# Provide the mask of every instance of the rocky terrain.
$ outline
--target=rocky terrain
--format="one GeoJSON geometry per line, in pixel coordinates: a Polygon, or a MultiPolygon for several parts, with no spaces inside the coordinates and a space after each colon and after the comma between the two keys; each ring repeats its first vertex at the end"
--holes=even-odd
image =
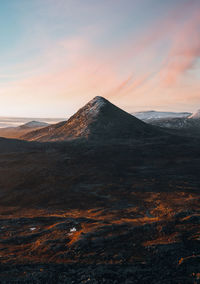
{"type": "MultiPolygon", "coordinates": [[[[61,127],[55,135],[61,135],[61,141],[52,142],[55,137],[50,130],[49,142],[34,142],[6,139],[0,139],[0,283],[146,283],[200,283],[200,197],[199,193],[200,181],[199,175],[200,161],[199,137],[183,137],[146,124],[133,117],[129,120],[127,114],[100,98],[96,98],[88,104],[70,119],[71,127],[63,121],[56,129],[61,127]],[[112,111],[111,124],[103,118],[103,112],[107,120],[107,111],[101,106],[105,104],[112,111]],[[78,117],[84,130],[81,136],[77,135],[78,139],[74,139],[74,135],[80,132],[78,117]],[[119,128],[125,120],[132,133],[119,128]],[[73,133],[69,140],[63,139],[64,128],[68,133],[73,133]],[[103,129],[108,132],[103,135],[103,129]],[[113,135],[108,133],[113,130],[113,135]]],[[[46,133],[47,127],[40,131],[32,132],[31,137],[39,137],[39,133],[46,133]]]]}

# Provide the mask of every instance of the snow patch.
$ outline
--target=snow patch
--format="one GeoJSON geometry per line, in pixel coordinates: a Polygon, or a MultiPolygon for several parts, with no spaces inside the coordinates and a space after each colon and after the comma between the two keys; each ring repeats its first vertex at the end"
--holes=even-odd
{"type": "Polygon", "coordinates": [[[30,227],[30,231],[32,231],[36,230],[36,227],[32,227],[31,229],[30,227]]]}
{"type": "Polygon", "coordinates": [[[75,227],[74,227],[70,229],[70,232],[74,232],[77,231],[75,227]]]}
{"type": "Polygon", "coordinates": [[[182,118],[187,117],[192,114],[191,113],[183,112],[171,112],[153,111],[143,111],[139,112],[135,112],[131,114],[133,115],[139,119],[147,121],[150,120],[157,120],[165,118],[182,118]]]}
{"type": "Polygon", "coordinates": [[[105,99],[99,96],[98,96],[94,98],[89,102],[85,111],[87,114],[91,114],[92,116],[96,116],[99,112],[100,110],[106,103],[105,99]]]}

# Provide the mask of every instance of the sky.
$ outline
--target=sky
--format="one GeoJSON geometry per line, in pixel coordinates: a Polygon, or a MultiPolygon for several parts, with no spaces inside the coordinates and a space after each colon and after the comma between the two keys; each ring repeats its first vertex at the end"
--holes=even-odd
{"type": "Polygon", "coordinates": [[[194,111],[200,108],[200,0],[194,0],[42,0],[0,0],[0,116],[53,117],[68,117],[95,96],[102,96],[129,112],[145,110],[182,111],[194,111]]]}

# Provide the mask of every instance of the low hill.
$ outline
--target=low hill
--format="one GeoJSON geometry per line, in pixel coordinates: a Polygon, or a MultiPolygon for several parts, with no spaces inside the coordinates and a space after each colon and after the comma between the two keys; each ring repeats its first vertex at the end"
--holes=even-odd
{"type": "Polygon", "coordinates": [[[37,121],[31,121],[16,127],[12,127],[0,128],[0,137],[9,138],[14,138],[18,139],[23,135],[24,135],[29,132],[38,129],[40,129],[49,125],[48,123],[37,121]]]}

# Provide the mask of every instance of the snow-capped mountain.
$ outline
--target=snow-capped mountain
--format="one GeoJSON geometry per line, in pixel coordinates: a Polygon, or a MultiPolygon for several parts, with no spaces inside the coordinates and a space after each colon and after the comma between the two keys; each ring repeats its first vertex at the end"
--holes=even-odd
{"type": "Polygon", "coordinates": [[[199,135],[200,133],[200,110],[199,110],[196,112],[186,117],[172,117],[149,120],[149,123],[156,126],[174,129],[186,130],[190,133],[196,134],[199,135]]]}
{"type": "Polygon", "coordinates": [[[147,124],[131,115],[119,108],[114,105],[104,98],[97,96],[89,102],[76,113],[68,120],[57,124],[46,127],[42,129],[31,132],[21,138],[26,140],[33,141],[60,141],[79,138],[96,139],[117,139],[146,137],[155,135],[161,132],[160,130],[147,124]]]}
{"type": "Polygon", "coordinates": [[[156,111],[153,110],[149,111],[145,111],[135,112],[131,114],[133,115],[139,119],[140,119],[147,122],[159,119],[168,118],[181,118],[188,117],[192,114],[188,112],[168,112],[156,111]]]}

